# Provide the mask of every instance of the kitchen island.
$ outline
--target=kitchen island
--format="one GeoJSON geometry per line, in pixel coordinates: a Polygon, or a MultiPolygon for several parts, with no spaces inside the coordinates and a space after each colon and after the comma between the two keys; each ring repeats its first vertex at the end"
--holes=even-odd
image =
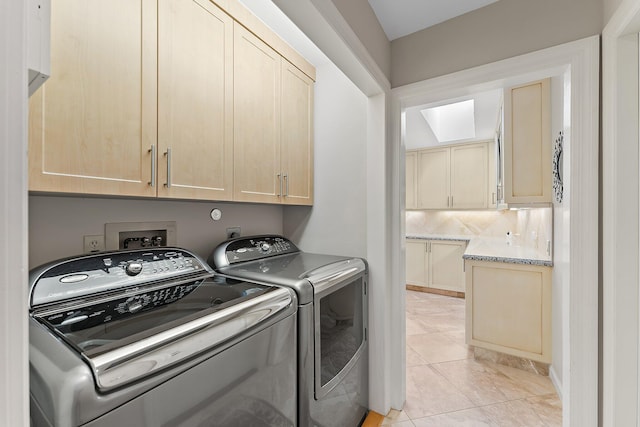
{"type": "MultiPolygon", "coordinates": [[[[413,234],[407,236],[407,242],[457,242],[466,246],[460,260],[463,269],[464,293],[466,304],[466,343],[472,346],[544,364],[551,363],[551,312],[552,256],[547,244],[542,247],[509,244],[505,238],[455,235],[413,234]]],[[[407,255],[408,266],[407,281],[410,287],[410,251],[408,246],[407,255]]],[[[431,263],[431,270],[438,268],[431,263]]]]}

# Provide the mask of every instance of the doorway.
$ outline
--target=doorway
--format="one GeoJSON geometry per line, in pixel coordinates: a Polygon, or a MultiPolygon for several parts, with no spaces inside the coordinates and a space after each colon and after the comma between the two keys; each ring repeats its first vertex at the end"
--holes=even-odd
{"type": "MultiPolygon", "coordinates": [[[[517,84],[555,75],[565,75],[565,87],[571,104],[570,129],[565,138],[574,142],[569,156],[571,189],[573,196],[567,202],[567,214],[571,220],[567,233],[569,237],[563,249],[567,256],[565,261],[567,273],[562,283],[562,314],[561,325],[564,345],[562,359],[563,376],[562,387],[563,418],[565,425],[593,425],[597,424],[598,373],[598,241],[596,233],[586,231],[598,230],[598,75],[599,41],[597,36],[579,41],[441,77],[394,89],[392,115],[393,147],[396,159],[399,196],[396,200],[400,213],[396,240],[400,253],[404,253],[404,239],[405,229],[403,201],[404,181],[404,142],[401,136],[404,123],[403,113],[407,108],[436,101],[468,95],[472,91],[483,91],[517,84]]],[[[398,369],[398,375],[405,375],[406,363],[398,369]]],[[[402,283],[406,283],[404,271],[398,271],[402,283]]],[[[397,293],[404,295],[404,290],[398,287],[397,293]]],[[[398,267],[404,267],[404,262],[400,262],[398,267]]],[[[402,303],[402,315],[406,309],[402,303]]]]}
{"type": "MultiPolygon", "coordinates": [[[[397,420],[406,419],[417,424],[451,424],[456,423],[514,425],[562,425],[562,406],[554,385],[560,390],[562,361],[561,316],[560,309],[549,313],[553,338],[553,366],[503,356],[487,350],[467,346],[465,342],[465,276],[462,256],[467,246],[506,244],[507,232],[512,245],[530,250],[530,256],[542,256],[546,242],[553,242],[553,209],[548,207],[517,209],[498,202],[501,184],[497,164],[504,132],[502,124],[503,99],[509,96],[504,87],[478,93],[469,88],[463,98],[439,100],[434,103],[406,108],[403,141],[406,147],[407,211],[405,216],[407,273],[406,326],[407,401],[397,420]],[[454,205],[443,195],[452,193],[457,189],[454,205]],[[465,193],[459,189],[466,187],[472,190],[465,193]],[[459,177],[454,185],[455,169],[459,177]]],[[[570,105],[564,106],[564,75],[554,75],[544,81],[549,92],[549,139],[570,126],[563,116],[570,113],[570,105]]],[[[555,282],[562,282],[562,253],[556,257],[555,282]]],[[[555,210],[559,215],[558,247],[562,239],[562,205],[556,203],[555,210]]],[[[561,297],[557,293],[551,296],[553,309],[560,305],[561,297]]],[[[556,286],[550,291],[559,291],[562,287],[556,286]]]]}

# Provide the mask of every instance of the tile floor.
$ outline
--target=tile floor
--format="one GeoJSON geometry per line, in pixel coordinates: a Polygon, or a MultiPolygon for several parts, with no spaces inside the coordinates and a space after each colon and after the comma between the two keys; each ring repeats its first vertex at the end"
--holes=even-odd
{"type": "Polygon", "coordinates": [[[381,425],[392,425],[396,427],[497,426],[501,427],[562,426],[561,402],[549,378],[524,371],[490,362],[474,360],[472,352],[464,343],[465,310],[464,299],[411,291],[407,291],[406,312],[407,401],[402,411],[391,410],[381,425]]]}

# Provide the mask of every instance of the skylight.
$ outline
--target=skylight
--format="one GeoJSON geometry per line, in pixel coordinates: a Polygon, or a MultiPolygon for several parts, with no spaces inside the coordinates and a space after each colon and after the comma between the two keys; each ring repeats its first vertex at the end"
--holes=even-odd
{"type": "Polygon", "coordinates": [[[439,143],[475,138],[474,99],[470,100],[464,101],[421,110],[421,113],[431,128],[439,143]]]}

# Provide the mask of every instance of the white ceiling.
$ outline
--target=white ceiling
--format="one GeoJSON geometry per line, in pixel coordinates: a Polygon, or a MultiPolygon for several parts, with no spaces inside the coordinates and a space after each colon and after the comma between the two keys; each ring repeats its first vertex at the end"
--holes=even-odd
{"type": "Polygon", "coordinates": [[[368,0],[383,28],[389,40],[393,40],[445,21],[491,4],[498,0],[368,0]]]}

